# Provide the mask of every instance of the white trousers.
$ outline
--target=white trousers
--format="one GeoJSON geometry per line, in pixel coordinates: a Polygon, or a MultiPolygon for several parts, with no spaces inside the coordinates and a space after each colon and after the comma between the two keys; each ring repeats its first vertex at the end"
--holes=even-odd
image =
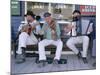
{"type": "Polygon", "coordinates": [[[63,44],[63,43],[59,38],[57,41],[45,39],[41,41],[40,41],[38,46],[39,50],[39,60],[46,60],[45,47],[46,46],[51,45],[55,45],[57,48],[56,53],[54,59],[60,60],[62,50],[63,44]]]}
{"type": "Polygon", "coordinates": [[[35,36],[32,34],[29,36],[26,32],[22,32],[19,36],[18,47],[17,54],[22,54],[22,50],[21,47],[25,47],[26,49],[26,45],[33,45],[38,43],[38,42],[35,36]]]}
{"type": "Polygon", "coordinates": [[[83,45],[82,57],[87,57],[88,46],[89,44],[89,40],[88,36],[76,36],[78,37],[73,37],[69,38],[67,42],[66,43],[67,46],[76,54],[78,54],[79,50],[76,48],[75,44],[79,44],[82,43],[83,45]]]}

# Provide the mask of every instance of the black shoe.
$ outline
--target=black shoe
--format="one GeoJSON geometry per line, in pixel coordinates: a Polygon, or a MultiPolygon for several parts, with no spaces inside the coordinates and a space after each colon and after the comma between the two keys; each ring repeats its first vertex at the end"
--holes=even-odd
{"type": "Polygon", "coordinates": [[[55,65],[59,64],[59,60],[55,59],[53,61],[54,66],[55,65]]]}
{"type": "Polygon", "coordinates": [[[16,63],[21,64],[19,63],[24,63],[25,61],[25,49],[26,48],[22,47],[22,54],[18,54],[17,56],[16,63]]]}
{"type": "Polygon", "coordinates": [[[82,58],[82,59],[85,64],[88,63],[87,59],[86,58],[82,58]]]}
{"type": "Polygon", "coordinates": [[[77,55],[79,60],[81,57],[81,53],[79,52],[77,55]]]}
{"type": "Polygon", "coordinates": [[[22,54],[24,61],[25,59],[26,55],[25,57],[26,53],[25,52],[26,48],[22,47],[22,54]]]}
{"type": "Polygon", "coordinates": [[[40,60],[39,63],[39,67],[44,67],[46,64],[46,60],[40,60]]]}

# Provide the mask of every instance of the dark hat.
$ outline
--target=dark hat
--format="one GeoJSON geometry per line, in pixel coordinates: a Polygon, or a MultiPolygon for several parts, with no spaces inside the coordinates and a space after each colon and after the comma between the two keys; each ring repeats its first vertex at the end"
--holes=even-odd
{"type": "Polygon", "coordinates": [[[45,14],[44,12],[44,17],[48,17],[52,15],[48,12],[46,12],[45,14]]]}
{"type": "Polygon", "coordinates": [[[27,12],[24,16],[30,15],[31,16],[34,18],[35,18],[35,13],[34,15],[32,11],[27,11],[27,12]]]}

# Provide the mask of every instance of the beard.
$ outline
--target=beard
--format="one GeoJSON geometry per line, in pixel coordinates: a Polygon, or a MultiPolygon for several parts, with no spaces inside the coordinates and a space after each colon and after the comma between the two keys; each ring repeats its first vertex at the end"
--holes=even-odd
{"type": "Polygon", "coordinates": [[[79,21],[81,17],[79,16],[75,17],[73,17],[73,21],[79,21]]]}

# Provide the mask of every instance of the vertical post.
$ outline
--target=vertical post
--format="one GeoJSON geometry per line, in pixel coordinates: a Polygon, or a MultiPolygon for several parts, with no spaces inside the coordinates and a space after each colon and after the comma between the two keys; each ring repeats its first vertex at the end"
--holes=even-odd
{"type": "MultiPolygon", "coordinates": [[[[24,14],[28,13],[27,12],[27,1],[25,1],[25,13],[24,14]]],[[[26,22],[26,17],[25,20],[26,22]]]]}
{"type": "Polygon", "coordinates": [[[22,20],[24,21],[25,20],[24,16],[25,12],[25,2],[23,1],[21,1],[21,8],[22,20]]]}
{"type": "Polygon", "coordinates": [[[75,5],[73,3],[72,9],[72,13],[75,9],[75,5]]]}
{"type": "Polygon", "coordinates": [[[48,10],[49,13],[53,13],[51,11],[51,3],[49,3],[48,10]]]}

